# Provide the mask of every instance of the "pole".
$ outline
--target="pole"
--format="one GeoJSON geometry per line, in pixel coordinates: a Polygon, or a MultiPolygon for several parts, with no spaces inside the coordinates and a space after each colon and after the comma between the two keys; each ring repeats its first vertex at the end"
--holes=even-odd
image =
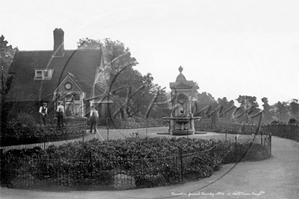
{"type": "Polygon", "coordinates": [[[269,133],[269,145],[270,155],[272,155],[271,148],[272,150],[272,133],[269,133]]]}
{"type": "Polygon", "coordinates": [[[3,72],[4,74],[4,69],[2,65],[1,68],[1,84],[2,94],[4,94],[4,77],[3,72]]]}
{"type": "Polygon", "coordinates": [[[182,184],[183,182],[183,160],[182,153],[182,149],[183,148],[179,147],[179,151],[180,165],[180,171],[181,169],[180,174],[180,180],[182,184]]]}
{"type": "Polygon", "coordinates": [[[107,132],[107,140],[109,140],[109,121],[108,117],[106,118],[107,122],[106,120],[107,132]]]}
{"type": "Polygon", "coordinates": [[[146,137],[147,139],[148,127],[148,118],[146,118],[146,137]]]}
{"type": "Polygon", "coordinates": [[[85,127],[86,123],[83,122],[80,124],[80,128],[82,132],[83,136],[82,135],[83,139],[83,143],[84,141],[84,137],[86,132],[85,127]]]}
{"type": "Polygon", "coordinates": [[[3,109],[4,105],[4,74],[3,76],[4,70],[2,64],[2,60],[1,63],[1,97],[0,101],[1,100],[0,104],[1,102],[0,106],[1,118],[0,117],[1,121],[1,133],[3,133],[4,129],[4,113],[3,109]]]}

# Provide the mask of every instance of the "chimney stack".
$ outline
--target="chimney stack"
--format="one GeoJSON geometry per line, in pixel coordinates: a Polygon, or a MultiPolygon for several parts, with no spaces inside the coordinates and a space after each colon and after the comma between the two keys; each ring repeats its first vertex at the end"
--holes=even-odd
{"type": "Polygon", "coordinates": [[[54,45],[53,56],[62,57],[64,54],[64,31],[62,29],[58,28],[57,28],[53,31],[54,41],[54,45]]]}

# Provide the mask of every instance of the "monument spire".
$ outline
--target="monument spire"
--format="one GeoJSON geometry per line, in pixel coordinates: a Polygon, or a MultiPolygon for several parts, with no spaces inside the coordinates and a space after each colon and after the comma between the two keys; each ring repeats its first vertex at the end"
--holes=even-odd
{"type": "Polygon", "coordinates": [[[182,73],[183,69],[181,65],[179,68],[179,72],[182,73]]]}

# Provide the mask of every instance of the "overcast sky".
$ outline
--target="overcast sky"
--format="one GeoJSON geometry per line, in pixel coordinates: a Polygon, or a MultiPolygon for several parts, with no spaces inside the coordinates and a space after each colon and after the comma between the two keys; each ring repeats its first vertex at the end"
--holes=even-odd
{"type": "Polygon", "coordinates": [[[110,0],[50,0],[0,0],[1,9],[0,16],[1,21],[0,32],[13,47],[17,47],[21,50],[51,50],[53,46],[53,29],[62,28],[65,33],[65,49],[75,49],[80,38],[104,39],[109,38],[123,42],[130,50],[132,55],[140,63],[135,68],[143,74],[150,72],[154,78],[154,82],[164,87],[169,91],[169,83],[174,82],[178,74],[179,65],[183,67],[183,73],[187,79],[197,82],[200,88],[198,92],[209,92],[215,99],[225,97],[229,100],[234,100],[240,95],[256,96],[260,106],[262,97],[267,97],[270,104],[295,98],[299,100],[299,6],[298,0],[172,0],[120,0],[116,1],[110,0]]]}

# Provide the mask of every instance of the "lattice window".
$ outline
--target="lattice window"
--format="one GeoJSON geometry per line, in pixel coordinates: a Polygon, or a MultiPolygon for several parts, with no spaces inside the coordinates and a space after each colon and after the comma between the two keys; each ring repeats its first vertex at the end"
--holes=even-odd
{"type": "Polygon", "coordinates": [[[36,69],[35,71],[35,75],[34,79],[37,80],[51,80],[53,73],[53,69],[48,69],[44,70],[36,69]]]}

